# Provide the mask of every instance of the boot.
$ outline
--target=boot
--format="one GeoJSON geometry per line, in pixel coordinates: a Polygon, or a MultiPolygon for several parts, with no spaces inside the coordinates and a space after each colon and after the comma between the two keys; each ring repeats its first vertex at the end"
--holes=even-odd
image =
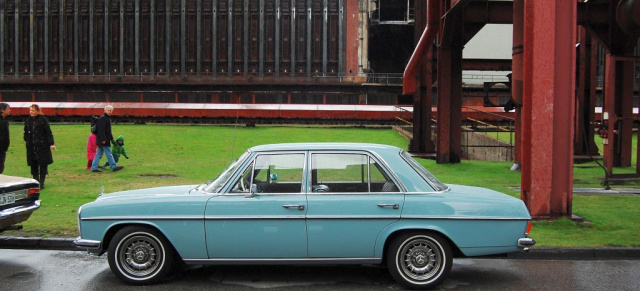
{"type": "Polygon", "coordinates": [[[39,180],[40,184],[40,188],[41,190],[45,189],[45,177],[47,176],[42,176],[40,182],[39,180]]]}

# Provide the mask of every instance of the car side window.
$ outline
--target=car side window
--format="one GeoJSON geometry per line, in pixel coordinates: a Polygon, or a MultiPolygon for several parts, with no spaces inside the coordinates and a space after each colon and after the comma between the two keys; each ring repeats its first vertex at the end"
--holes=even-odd
{"type": "Polygon", "coordinates": [[[305,155],[301,153],[293,153],[291,154],[268,154],[258,155],[250,166],[245,171],[232,188],[232,192],[237,193],[250,193],[252,186],[255,193],[302,193],[302,181],[305,155]]]}
{"type": "Polygon", "coordinates": [[[319,193],[353,193],[376,192],[399,192],[398,188],[381,167],[374,159],[365,154],[349,153],[342,154],[340,153],[317,153],[312,155],[311,163],[311,186],[312,192],[319,193]]]}
{"type": "Polygon", "coordinates": [[[371,192],[399,192],[398,188],[391,178],[390,180],[388,175],[382,168],[374,159],[370,158],[369,161],[370,166],[371,188],[371,192]]]}

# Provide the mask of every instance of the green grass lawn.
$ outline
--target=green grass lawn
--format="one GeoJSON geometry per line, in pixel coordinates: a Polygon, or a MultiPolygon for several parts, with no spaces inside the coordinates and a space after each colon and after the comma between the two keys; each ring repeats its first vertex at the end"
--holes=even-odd
{"type": "MultiPolygon", "coordinates": [[[[25,223],[23,231],[9,231],[1,235],[60,237],[72,237],[77,235],[76,224],[77,207],[95,199],[103,186],[106,192],[169,185],[202,183],[213,178],[233,160],[251,146],[269,143],[294,142],[363,142],[388,144],[407,149],[408,142],[390,129],[295,127],[252,127],[177,125],[113,125],[114,136],[123,134],[126,140],[125,147],[131,158],[127,160],[122,157],[119,164],[126,167],[120,172],[91,173],[85,170],[86,162],[86,142],[90,125],[52,125],[58,151],[54,153],[55,164],[51,165],[46,189],[41,193],[42,207],[25,223]]],[[[540,246],[640,246],[635,236],[640,232],[640,196],[587,196],[575,195],[573,207],[574,213],[590,221],[591,225],[579,226],[569,220],[535,221],[532,234],[540,246]]],[[[487,187],[519,198],[519,192],[507,188],[520,185],[520,173],[509,171],[510,162],[490,162],[464,161],[459,164],[438,165],[433,160],[419,160],[445,183],[461,184],[487,187]]],[[[21,125],[13,124],[11,128],[11,146],[7,155],[5,175],[30,177],[26,160],[21,125]]],[[[594,168],[576,168],[574,179],[578,181],[593,181],[593,185],[598,185],[602,174],[594,168]]]]}

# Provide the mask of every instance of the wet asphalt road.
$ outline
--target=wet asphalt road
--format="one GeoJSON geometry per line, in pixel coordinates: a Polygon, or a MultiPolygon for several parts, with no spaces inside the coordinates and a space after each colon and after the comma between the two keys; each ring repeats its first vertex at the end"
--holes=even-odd
{"type": "MultiPolygon", "coordinates": [[[[391,278],[385,268],[377,266],[319,267],[273,266],[194,267],[172,277],[157,285],[142,287],[129,286],[122,283],[110,272],[105,256],[97,257],[89,255],[84,252],[0,249],[0,290],[171,290],[310,290],[403,290],[391,278]]],[[[611,260],[599,261],[484,259],[455,259],[450,277],[437,289],[444,290],[640,290],[640,260],[611,260]]]]}

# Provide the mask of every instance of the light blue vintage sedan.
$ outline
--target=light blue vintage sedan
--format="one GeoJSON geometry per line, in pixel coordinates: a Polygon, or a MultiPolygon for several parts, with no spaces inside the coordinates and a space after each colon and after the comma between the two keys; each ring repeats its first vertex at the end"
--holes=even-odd
{"type": "Polygon", "coordinates": [[[212,181],[201,185],[176,186],[127,191],[101,195],[97,200],[79,207],[78,214],[80,236],[74,244],[95,254],[107,252],[110,268],[117,277],[131,284],[148,284],[158,282],[168,273],[174,263],[205,264],[386,264],[393,278],[409,288],[431,288],[441,283],[450,272],[453,257],[480,256],[502,254],[521,250],[534,244],[534,240],[528,237],[531,217],[522,201],[502,193],[482,188],[443,184],[400,148],[385,145],[346,143],[266,144],[251,148],[212,181]]]}

